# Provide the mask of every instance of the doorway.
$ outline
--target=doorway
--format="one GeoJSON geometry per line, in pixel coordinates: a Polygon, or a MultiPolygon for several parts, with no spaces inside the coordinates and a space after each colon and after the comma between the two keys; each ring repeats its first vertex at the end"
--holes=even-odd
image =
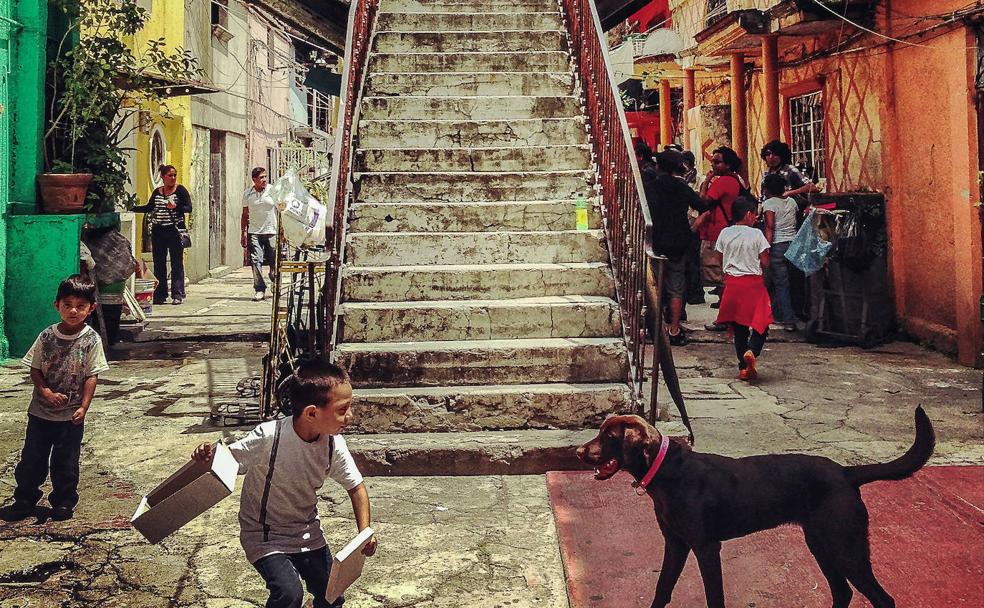
{"type": "Polygon", "coordinates": [[[209,173],[209,206],[208,266],[211,270],[223,264],[223,250],[225,227],[224,217],[225,199],[225,156],[226,136],[224,132],[212,130],[210,136],[209,173]]]}

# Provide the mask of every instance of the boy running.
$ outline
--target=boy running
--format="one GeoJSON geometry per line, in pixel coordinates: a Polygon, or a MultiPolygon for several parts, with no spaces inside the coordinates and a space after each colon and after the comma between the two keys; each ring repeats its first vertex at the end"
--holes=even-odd
{"type": "MultiPolygon", "coordinates": [[[[370,503],[363,479],[340,433],[352,420],[352,389],[347,372],[321,360],[302,363],[293,377],[287,380],[283,396],[289,400],[293,417],[263,423],[229,448],[246,476],[242,488],[239,516],[241,544],[248,559],[264,580],[270,593],[266,608],[301,608],[304,596],[301,580],[314,597],[314,608],[330,608],[343,605],[344,597],[329,605],[325,596],[332,561],[317,512],[317,495],[327,476],[339,483],[349,494],[359,532],[370,525],[370,503]]],[[[201,444],[192,455],[195,460],[206,461],[212,457],[213,444],[201,444]]],[[[362,552],[370,556],[376,551],[377,542],[373,537],[362,552]]]]}
{"type": "Polygon", "coordinates": [[[756,219],[756,203],[746,197],[739,197],[732,206],[732,217],[736,219],[736,224],[722,230],[716,244],[716,250],[722,254],[725,286],[716,323],[729,323],[733,332],[735,348],[739,363],[739,380],[754,380],[757,376],[756,364],[763,348],[772,319],[771,304],[763,279],[763,270],[769,266],[770,245],[761,231],[754,227],[756,219]]]}
{"type": "Polygon", "coordinates": [[[22,361],[31,369],[30,376],[35,388],[29,407],[25,441],[20,461],[15,470],[16,488],[14,494],[15,503],[6,510],[4,518],[9,521],[21,520],[33,514],[42,495],[41,487],[50,472],[52,488],[47,500],[53,509],[51,519],[61,521],[71,519],[79,499],[80,456],[85,418],[95,392],[98,375],[108,369],[101,338],[85,321],[95,308],[95,285],[79,275],[72,275],[59,285],[54,304],[62,320],[42,331],[22,361]]]}

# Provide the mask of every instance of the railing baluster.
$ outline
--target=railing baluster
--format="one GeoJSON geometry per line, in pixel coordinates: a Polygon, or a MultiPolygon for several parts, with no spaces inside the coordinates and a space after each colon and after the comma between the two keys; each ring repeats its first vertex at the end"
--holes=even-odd
{"type": "Polygon", "coordinates": [[[631,361],[628,380],[639,407],[643,399],[642,388],[645,377],[645,336],[644,317],[646,306],[646,269],[655,257],[652,248],[652,224],[620,97],[615,89],[607,57],[607,42],[592,0],[561,0],[565,15],[575,67],[576,80],[580,83],[596,166],[599,173],[600,193],[605,229],[611,256],[624,333],[631,361]]]}

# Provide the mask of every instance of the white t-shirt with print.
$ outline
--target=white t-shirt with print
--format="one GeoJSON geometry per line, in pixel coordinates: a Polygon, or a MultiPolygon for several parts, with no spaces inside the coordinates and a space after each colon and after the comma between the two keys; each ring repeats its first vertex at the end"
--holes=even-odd
{"type": "Polygon", "coordinates": [[[291,417],[262,423],[240,440],[230,445],[229,449],[240,465],[240,474],[245,473],[239,514],[241,544],[251,564],[268,555],[279,553],[297,553],[320,549],[326,545],[317,509],[317,495],[327,477],[333,479],[348,492],[362,483],[363,479],[341,435],[331,436],[324,435],[314,442],[306,442],[295,433],[291,417]],[[270,458],[276,442],[276,456],[270,458]]]}
{"type": "Polygon", "coordinates": [[[63,334],[58,328],[58,324],[54,324],[42,331],[22,360],[24,365],[41,371],[47,385],[52,391],[66,395],[68,399],[64,407],[56,408],[42,401],[36,387],[27,413],[46,420],[59,422],[70,421],[75,411],[82,403],[82,389],[86,379],[109,369],[99,334],[90,326],[86,325],[76,334],[63,334]]]}
{"type": "Polygon", "coordinates": [[[798,206],[795,200],[790,197],[770,197],[763,204],[763,212],[772,211],[775,215],[775,219],[773,243],[780,243],[792,241],[796,234],[796,221],[798,210],[798,206]]]}
{"type": "Polygon", "coordinates": [[[762,275],[762,269],[759,256],[764,251],[770,249],[770,245],[761,230],[753,227],[741,225],[733,225],[722,230],[714,248],[723,255],[723,270],[725,274],[733,276],[762,275]]]}
{"type": "Polygon", "coordinates": [[[245,192],[243,198],[243,207],[248,209],[248,234],[275,235],[278,231],[278,212],[271,193],[272,187],[268,185],[260,193],[251,185],[245,192]]]}

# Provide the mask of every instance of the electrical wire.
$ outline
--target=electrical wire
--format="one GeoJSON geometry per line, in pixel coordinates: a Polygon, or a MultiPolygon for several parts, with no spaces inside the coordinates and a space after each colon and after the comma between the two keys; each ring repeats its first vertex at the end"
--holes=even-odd
{"type": "MultiPolygon", "coordinates": [[[[889,41],[911,46],[927,48],[931,48],[930,45],[907,41],[907,40],[886,35],[857,23],[847,17],[839,13],[819,0],[812,0],[816,5],[850,25],[865,32],[869,33],[889,41]]],[[[956,22],[959,18],[952,18],[945,21],[942,25],[947,25],[951,23],[956,22]]],[[[919,34],[915,33],[906,37],[912,37],[919,34]]]]}

